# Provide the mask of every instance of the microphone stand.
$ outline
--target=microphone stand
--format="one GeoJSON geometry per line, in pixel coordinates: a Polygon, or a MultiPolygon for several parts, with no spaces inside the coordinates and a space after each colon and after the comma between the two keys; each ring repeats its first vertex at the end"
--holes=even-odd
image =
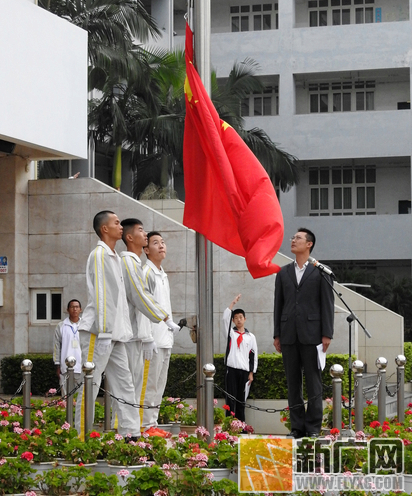
{"type": "MultiPolygon", "coordinates": [[[[352,322],[355,320],[360,326],[368,338],[371,338],[372,336],[359,319],[353,312],[349,306],[344,299],[341,293],[337,291],[329,277],[325,277],[324,269],[318,266],[314,266],[320,271],[323,278],[329,285],[349,312],[348,316],[346,319],[348,323],[349,327],[348,346],[349,344],[348,374],[349,396],[348,414],[349,420],[349,427],[348,432],[342,433],[340,434],[348,436],[353,436],[356,434],[352,429],[352,419],[351,415],[352,407],[352,376],[351,372],[352,362],[351,352],[352,338],[351,340],[352,322]]],[[[332,271],[330,278],[336,279],[332,271]]]]}

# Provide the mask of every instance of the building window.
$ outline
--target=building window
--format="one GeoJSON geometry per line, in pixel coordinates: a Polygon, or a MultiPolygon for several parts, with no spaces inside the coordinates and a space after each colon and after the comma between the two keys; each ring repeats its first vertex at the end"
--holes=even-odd
{"type": "Polygon", "coordinates": [[[309,168],[310,203],[309,216],[328,215],[376,215],[375,195],[376,169],[374,166],[344,167],[322,168],[309,168]]]}
{"type": "Polygon", "coordinates": [[[374,0],[308,0],[309,26],[314,27],[332,25],[340,25],[370,23],[374,23],[374,7],[369,4],[374,4],[374,0]]]}
{"type": "Polygon", "coordinates": [[[32,309],[31,316],[31,323],[36,324],[49,324],[58,322],[62,320],[62,289],[32,289],[31,292],[32,309]]]}
{"type": "Polygon", "coordinates": [[[278,3],[264,3],[262,4],[258,4],[235,6],[230,6],[231,26],[231,32],[248,31],[256,31],[278,29],[278,3]]]}
{"type": "Polygon", "coordinates": [[[310,113],[351,111],[353,109],[357,111],[370,110],[374,110],[374,97],[375,81],[358,81],[354,83],[350,82],[314,83],[309,83],[308,87],[309,95],[309,111],[310,113]]]}
{"type": "Polygon", "coordinates": [[[241,104],[241,113],[242,117],[255,116],[263,116],[278,115],[278,86],[274,87],[266,87],[263,93],[253,93],[244,99],[241,104]]]}

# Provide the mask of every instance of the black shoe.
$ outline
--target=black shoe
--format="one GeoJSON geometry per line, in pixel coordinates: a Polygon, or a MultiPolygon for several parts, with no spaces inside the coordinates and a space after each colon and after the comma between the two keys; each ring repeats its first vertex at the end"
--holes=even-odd
{"type": "Polygon", "coordinates": [[[312,438],[316,438],[320,437],[320,433],[316,433],[316,432],[314,433],[308,433],[307,432],[306,437],[312,438]]]}
{"type": "Polygon", "coordinates": [[[303,437],[304,437],[304,433],[296,429],[292,429],[290,433],[285,437],[290,438],[299,439],[303,437]]]}

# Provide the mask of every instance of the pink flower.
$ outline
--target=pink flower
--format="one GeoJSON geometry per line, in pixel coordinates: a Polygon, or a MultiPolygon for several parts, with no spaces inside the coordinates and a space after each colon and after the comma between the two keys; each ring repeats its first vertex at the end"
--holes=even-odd
{"type": "Polygon", "coordinates": [[[214,406],[217,406],[218,404],[218,400],[216,399],[214,399],[214,406]]]}
{"type": "Polygon", "coordinates": [[[168,402],[172,403],[176,400],[174,398],[170,397],[168,397],[167,400],[168,402]]]}
{"type": "Polygon", "coordinates": [[[26,491],[25,496],[37,496],[35,491],[26,491]]]}
{"type": "Polygon", "coordinates": [[[8,461],[4,458],[0,459],[0,466],[6,463],[8,461]]]}
{"type": "Polygon", "coordinates": [[[147,456],[143,456],[145,457],[140,457],[139,460],[140,462],[145,463],[147,462],[148,458],[147,456]]]}
{"type": "Polygon", "coordinates": [[[209,432],[205,427],[201,426],[200,426],[195,430],[195,434],[200,434],[202,436],[209,436],[209,432]]]}
{"type": "Polygon", "coordinates": [[[6,420],[1,420],[0,423],[1,426],[8,426],[9,424],[10,423],[6,420]]]}
{"type": "Polygon", "coordinates": [[[189,411],[192,411],[194,409],[193,405],[189,405],[189,411]]]}
{"type": "Polygon", "coordinates": [[[181,409],[185,408],[183,407],[185,406],[181,403],[180,402],[177,406],[176,404],[176,408],[181,409]]]}
{"type": "Polygon", "coordinates": [[[27,451],[28,452],[23,452],[21,455],[21,459],[24,459],[30,462],[31,461],[32,461],[34,456],[33,455],[32,453],[27,451]]]}
{"type": "Polygon", "coordinates": [[[115,441],[111,439],[111,440],[106,441],[105,445],[106,443],[106,445],[110,445],[114,444],[115,441]]]}
{"type": "Polygon", "coordinates": [[[115,440],[119,441],[123,439],[123,436],[119,434],[115,434],[115,440]]]}
{"type": "Polygon", "coordinates": [[[159,490],[155,492],[154,495],[155,496],[168,496],[166,491],[162,490],[159,490]]]}
{"type": "Polygon", "coordinates": [[[22,434],[23,433],[23,429],[19,427],[14,427],[14,432],[18,434],[22,434]]]}
{"type": "Polygon", "coordinates": [[[57,390],[54,388],[50,388],[52,389],[49,389],[48,393],[51,395],[53,395],[57,393],[57,390]]]}
{"type": "Polygon", "coordinates": [[[214,478],[214,474],[212,472],[208,472],[207,471],[206,476],[210,481],[213,481],[214,478]]]}
{"type": "Polygon", "coordinates": [[[43,418],[43,414],[41,410],[37,410],[35,413],[35,416],[41,418],[43,418]]]}
{"type": "Polygon", "coordinates": [[[16,421],[12,423],[13,427],[19,427],[20,426],[20,422],[16,421]]]}
{"type": "Polygon", "coordinates": [[[117,474],[118,475],[122,477],[124,477],[128,476],[130,472],[129,471],[125,469],[122,469],[118,471],[117,474]]]}
{"type": "Polygon", "coordinates": [[[70,425],[68,422],[66,422],[62,425],[62,429],[65,430],[69,430],[71,426],[70,425]]]}

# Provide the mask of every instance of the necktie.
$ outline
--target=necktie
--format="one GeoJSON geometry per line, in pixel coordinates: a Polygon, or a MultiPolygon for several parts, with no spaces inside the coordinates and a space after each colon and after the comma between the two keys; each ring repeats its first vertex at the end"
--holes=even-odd
{"type": "Polygon", "coordinates": [[[243,338],[243,333],[239,333],[239,335],[237,339],[237,344],[239,349],[240,347],[241,342],[242,344],[243,338]]]}

